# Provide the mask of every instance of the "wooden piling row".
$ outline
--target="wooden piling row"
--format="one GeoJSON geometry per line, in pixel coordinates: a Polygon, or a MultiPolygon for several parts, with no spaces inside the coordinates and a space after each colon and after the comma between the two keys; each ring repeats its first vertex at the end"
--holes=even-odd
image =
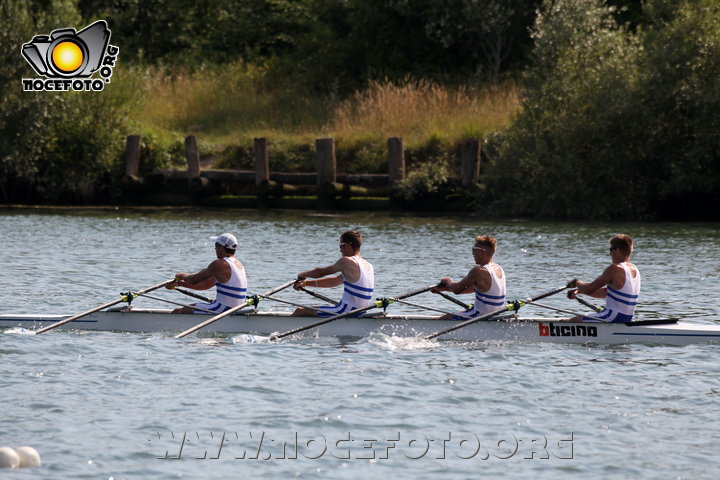
{"type": "MultiPolygon", "coordinates": [[[[335,143],[333,138],[318,138],[315,143],[316,165],[315,181],[317,198],[321,205],[331,205],[337,195],[343,196],[365,191],[364,187],[338,183],[337,165],[335,151],[335,143]]],[[[307,183],[303,179],[314,174],[295,174],[271,173],[269,165],[269,147],[267,138],[254,138],[253,143],[255,195],[261,203],[266,202],[270,196],[284,193],[284,189],[290,191],[296,188],[292,184],[292,180],[286,184],[288,178],[295,179],[301,184],[307,183]],[[276,177],[284,182],[279,184],[270,178],[276,177]]],[[[379,177],[387,178],[386,184],[391,193],[404,179],[406,174],[404,145],[402,137],[392,137],[387,139],[388,175],[364,175],[344,176],[343,181],[353,182],[362,177],[370,177],[371,182],[376,182],[379,177]]],[[[201,170],[199,150],[195,136],[186,136],[185,141],[185,154],[187,162],[187,179],[191,196],[208,189],[209,176],[216,178],[223,172],[208,171],[205,175],[201,170]]],[[[481,139],[469,139],[462,143],[460,149],[460,183],[463,188],[471,188],[478,183],[480,171],[481,139]]],[[[125,158],[126,166],[125,177],[127,185],[142,185],[143,179],[139,177],[140,163],[141,138],[137,135],[127,136],[125,158]]],[[[227,178],[234,182],[246,177],[250,172],[237,175],[225,174],[227,178]]]]}

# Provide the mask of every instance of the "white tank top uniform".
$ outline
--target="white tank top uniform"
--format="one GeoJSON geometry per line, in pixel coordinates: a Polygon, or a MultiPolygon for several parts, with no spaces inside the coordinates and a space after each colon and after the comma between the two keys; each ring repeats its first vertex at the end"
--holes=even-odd
{"type": "Polygon", "coordinates": [[[458,320],[465,320],[487,314],[506,306],[506,287],[505,276],[503,268],[496,264],[492,264],[502,272],[501,278],[497,275],[494,268],[490,268],[490,265],[481,266],[490,274],[491,280],[491,284],[490,289],[486,292],[480,292],[475,289],[475,301],[471,308],[453,315],[453,319],[458,320]]]}
{"type": "Polygon", "coordinates": [[[619,264],[625,272],[625,283],[621,289],[615,290],[607,284],[606,308],[600,312],[587,315],[590,317],[607,322],[626,323],[632,321],[634,312],[638,301],[641,284],[640,273],[636,266],[636,277],[632,277],[630,265],[627,261],[619,264]]]}
{"type": "MultiPolygon", "coordinates": [[[[374,289],[374,270],[372,265],[366,261],[360,261],[356,256],[351,257],[358,265],[360,269],[360,276],[357,282],[351,283],[343,276],[344,292],[341,300],[336,306],[321,306],[319,311],[317,311],[317,316],[322,317],[327,317],[343,313],[370,305],[374,289]]],[[[360,312],[351,316],[359,316],[364,312],[360,312]]]]}
{"type": "MultiPolygon", "coordinates": [[[[224,260],[229,264],[231,271],[231,277],[226,283],[216,283],[216,297],[213,303],[199,303],[194,306],[219,313],[223,312],[241,304],[245,303],[247,288],[247,281],[244,268],[240,266],[229,257],[224,257],[224,260]]],[[[207,314],[208,312],[201,310],[194,310],[194,313],[207,314]]]]}

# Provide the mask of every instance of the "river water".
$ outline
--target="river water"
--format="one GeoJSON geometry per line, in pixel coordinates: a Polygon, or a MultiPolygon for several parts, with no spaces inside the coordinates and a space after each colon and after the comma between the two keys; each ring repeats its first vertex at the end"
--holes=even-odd
{"type": "MultiPolygon", "coordinates": [[[[168,334],[52,331],[40,336],[0,334],[0,446],[33,445],[43,457],[43,467],[0,471],[0,480],[62,478],[96,479],[249,478],[416,478],[420,479],[515,478],[716,478],[720,468],[720,345],[676,347],[641,345],[617,346],[438,342],[429,345],[375,334],[354,341],[310,337],[271,344],[238,343],[234,338],[189,337],[178,341],[168,334]]],[[[389,296],[429,285],[443,276],[462,277],[472,265],[471,245],[476,234],[492,234],[500,241],[496,258],[508,276],[508,298],[523,298],[560,286],[573,277],[590,281],[609,264],[607,239],[615,233],[628,233],[637,242],[633,260],[643,273],[643,286],[637,318],[677,316],[696,322],[720,322],[720,224],[558,223],[428,218],[374,214],[329,215],[298,212],[163,210],[42,210],[0,209],[1,313],[77,313],[118,298],[118,292],[155,285],[179,271],[195,272],[211,261],[214,249],[207,237],[228,231],[236,234],[252,293],[264,292],[293,278],[300,271],[337,260],[339,233],[352,227],[365,233],[364,257],[375,265],[377,295],[389,296]]],[[[425,293],[414,298],[417,303],[453,310],[452,303],[425,293]]],[[[559,295],[545,302],[577,311],[582,306],[559,295]]],[[[304,292],[283,291],[282,299],[313,304],[304,292]]],[[[550,312],[527,306],[523,314],[552,316],[550,312]]],[[[173,292],[161,294],[184,303],[187,298],[173,292]]],[[[393,311],[415,311],[408,306],[391,305],[393,311]]],[[[145,299],[143,306],[164,307],[145,299]]]]}

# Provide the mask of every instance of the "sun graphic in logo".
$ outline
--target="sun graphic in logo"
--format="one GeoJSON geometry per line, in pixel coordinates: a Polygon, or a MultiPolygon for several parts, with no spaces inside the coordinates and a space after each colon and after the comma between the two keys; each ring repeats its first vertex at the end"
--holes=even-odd
{"type": "Polygon", "coordinates": [[[60,70],[67,73],[70,73],[75,71],[83,65],[83,53],[80,47],[76,43],[69,41],[63,41],[55,46],[52,53],[52,63],[60,70]]]}

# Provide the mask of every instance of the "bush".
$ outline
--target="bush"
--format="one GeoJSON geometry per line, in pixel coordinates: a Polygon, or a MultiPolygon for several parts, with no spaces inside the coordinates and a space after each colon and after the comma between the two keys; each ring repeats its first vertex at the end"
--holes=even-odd
{"type": "Polygon", "coordinates": [[[116,72],[112,82],[101,92],[24,92],[20,90],[21,77],[34,75],[29,65],[22,61],[19,54],[22,44],[38,34],[49,34],[52,29],[49,24],[83,26],[74,3],[61,1],[50,2],[46,9],[39,9],[38,5],[18,0],[7,0],[0,5],[0,22],[7,27],[2,29],[3,68],[0,72],[0,173],[0,199],[19,201],[80,202],[88,201],[101,180],[103,184],[109,181],[124,145],[124,138],[129,128],[129,110],[138,89],[132,79],[118,80],[124,76],[116,72]]]}
{"type": "Polygon", "coordinates": [[[568,217],[610,217],[643,218],[663,215],[663,203],[672,199],[711,198],[712,185],[720,181],[718,162],[718,122],[716,113],[720,103],[720,32],[717,4],[701,0],[686,0],[678,6],[669,0],[652,0],[647,3],[648,26],[634,34],[616,23],[613,11],[597,0],[547,0],[533,31],[536,44],[533,62],[525,76],[524,109],[511,128],[498,139],[497,158],[487,179],[489,198],[498,209],[510,214],[568,217]],[[521,187],[509,190],[509,184],[521,187]]]}
{"type": "Polygon", "coordinates": [[[450,175],[450,171],[447,160],[424,163],[408,173],[403,181],[397,185],[397,196],[408,202],[421,200],[425,200],[442,196],[447,192],[449,185],[448,179],[450,175]]]}

